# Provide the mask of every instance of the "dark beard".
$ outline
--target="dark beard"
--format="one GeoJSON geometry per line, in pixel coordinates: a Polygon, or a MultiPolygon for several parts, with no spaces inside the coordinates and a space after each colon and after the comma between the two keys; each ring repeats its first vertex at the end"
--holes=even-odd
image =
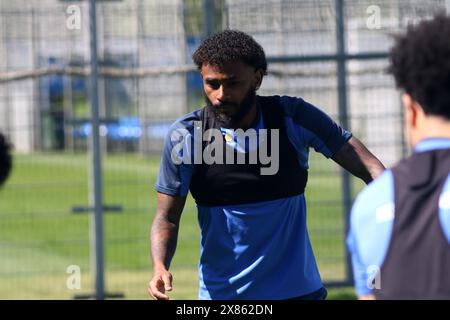
{"type": "Polygon", "coordinates": [[[215,116],[215,118],[219,125],[224,128],[231,128],[236,129],[239,122],[246,116],[253,106],[255,102],[256,98],[256,88],[250,88],[243,101],[239,105],[233,104],[222,103],[222,104],[213,105],[206,95],[204,94],[205,99],[207,107],[215,116]],[[227,115],[219,112],[220,109],[226,108],[231,106],[238,110],[238,111],[233,114],[227,115]]]}

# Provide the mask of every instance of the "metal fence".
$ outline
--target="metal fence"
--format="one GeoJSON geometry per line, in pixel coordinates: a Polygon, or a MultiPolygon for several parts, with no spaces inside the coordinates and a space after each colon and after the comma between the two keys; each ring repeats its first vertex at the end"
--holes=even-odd
{"type": "MultiPolygon", "coordinates": [[[[402,133],[402,107],[392,79],[386,72],[388,51],[392,43],[392,35],[404,29],[408,25],[450,9],[450,0],[375,1],[325,0],[217,0],[163,1],[149,0],[95,1],[20,0],[14,2],[0,1],[0,131],[5,132],[15,147],[13,176],[0,192],[0,298],[36,298],[109,297],[146,298],[146,287],[151,275],[148,239],[148,231],[156,206],[153,186],[159,163],[159,153],[165,133],[174,119],[202,105],[201,80],[189,57],[205,36],[224,28],[240,29],[249,33],[264,47],[269,61],[269,74],[264,80],[260,93],[300,96],[324,110],[363,141],[389,167],[407,152],[402,133]]],[[[351,272],[344,244],[348,213],[355,195],[362,185],[330,161],[311,153],[310,176],[307,194],[309,231],[323,279],[328,286],[351,285],[351,272]]],[[[199,251],[199,236],[195,206],[189,201],[182,219],[178,250],[172,266],[175,279],[175,298],[195,298],[197,287],[196,267],[199,251]]]]}

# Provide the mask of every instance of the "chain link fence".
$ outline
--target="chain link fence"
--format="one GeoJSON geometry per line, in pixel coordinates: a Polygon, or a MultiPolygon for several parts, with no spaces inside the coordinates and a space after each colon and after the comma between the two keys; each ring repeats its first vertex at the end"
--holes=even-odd
{"type": "MultiPolygon", "coordinates": [[[[387,54],[392,42],[392,35],[403,30],[406,26],[450,9],[450,0],[377,1],[325,0],[204,0],[134,0],[106,1],[96,2],[98,69],[99,144],[101,153],[104,235],[104,272],[106,297],[145,299],[147,283],[151,275],[148,233],[157,202],[153,188],[158,170],[163,138],[172,120],[203,105],[202,82],[189,57],[205,36],[225,28],[239,29],[249,33],[263,46],[269,61],[269,73],[264,81],[259,93],[299,96],[319,107],[348,128],[359,138],[389,167],[408,151],[403,140],[401,103],[391,76],[386,71],[388,64],[387,54]]],[[[90,95],[90,50],[89,5],[87,1],[21,0],[13,2],[0,1],[0,131],[6,134],[14,146],[14,167],[12,176],[0,193],[0,298],[67,298],[95,296],[96,272],[91,198],[93,192],[90,142],[92,130],[90,95]]],[[[344,243],[347,215],[351,201],[362,186],[361,182],[347,176],[331,161],[311,152],[309,181],[307,191],[309,232],[322,277],[328,286],[349,286],[352,281],[344,243]]],[[[174,298],[196,299],[197,295],[197,265],[199,253],[199,233],[194,202],[190,198],[182,217],[178,248],[172,266],[174,277],[174,298]]]]}

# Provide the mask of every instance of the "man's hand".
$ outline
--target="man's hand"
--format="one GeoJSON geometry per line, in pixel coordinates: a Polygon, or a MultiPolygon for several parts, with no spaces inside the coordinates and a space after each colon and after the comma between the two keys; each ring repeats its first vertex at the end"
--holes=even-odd
{"type": "Polygon", "coordinates": [[[154,272],[152,278],[149,283],[148,293],[153,299],[158,300],[170,300],[169,296],[165,294],[167,290],[168,291],[172,291],[172,278],[173,280],[172,274],[168,271],[164,269],[159,270],[154,272]]]}

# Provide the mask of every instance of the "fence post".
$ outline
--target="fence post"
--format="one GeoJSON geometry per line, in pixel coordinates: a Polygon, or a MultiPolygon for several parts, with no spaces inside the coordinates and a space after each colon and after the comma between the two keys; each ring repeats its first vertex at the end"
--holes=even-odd
{"type": "Polygon", "coordinates": [[[103,241],[103,220],[102,179],[101,158],[99,134],[99,114],[98,79],[97,33],[96,16],[96,0],[89,0],[90,47],[90,93],[91,115],[91,137],[90,141],[91,165],[91,169],[90,176],[91,180],[90,193],[90,201],[94,211],[91,217],[91,267],[93,271],[95,286],[95,298],[98,300],[103,300],[105,296],[104,289],[104,264],[103,241]]]}
{"type": "MultiPolygon", "coordinates": [[[[344,13],[344,0],[336,0],[336,26],[337,54],[338,58],[337,63],[338,87],[338,98],[339,120],[342,127],[350,131],[350,124],[348,120],[347,99],[347,80],[345,38],[344,13]]],[[[342,198],[345,220],[345,233],[344,237],[347,235],[349,227],[352,198],[351,181],[349,172],[345,170],[341,170],[342,184],[342,198]]],[[[347,249],[346,251],[346,282],[351,283],[353,279],[352,267],[351,262],[351,257],[347,249]]]]}
{"type": "MultiPolygon", "coordinates": [[[[28,131],[30,136],[29,138],[31,143],[30,148],[33,152],[42,148],[41,133],[41,129],[40,110],[39,105],[40,101],[39,86],[39,82],[37,79],[33,79],[32,82],[33,89],[32,90],[32,114],[31,118],[32,129],[28,131]]],[[[39,68],[40,64],[38,50],[38,29],[39,31],[38,24],[36,18],[36,12],[33,7],[31,10],[31,45],[32,65],[32,69],[39,68]]]]}
{"type": "Polygon", "coordinates": [[[213,0],[203,0],[203,6],[204,28],[204,38],[206,38],[210,36],[214,33],[215,29],[215,1],[213,0]]]}

